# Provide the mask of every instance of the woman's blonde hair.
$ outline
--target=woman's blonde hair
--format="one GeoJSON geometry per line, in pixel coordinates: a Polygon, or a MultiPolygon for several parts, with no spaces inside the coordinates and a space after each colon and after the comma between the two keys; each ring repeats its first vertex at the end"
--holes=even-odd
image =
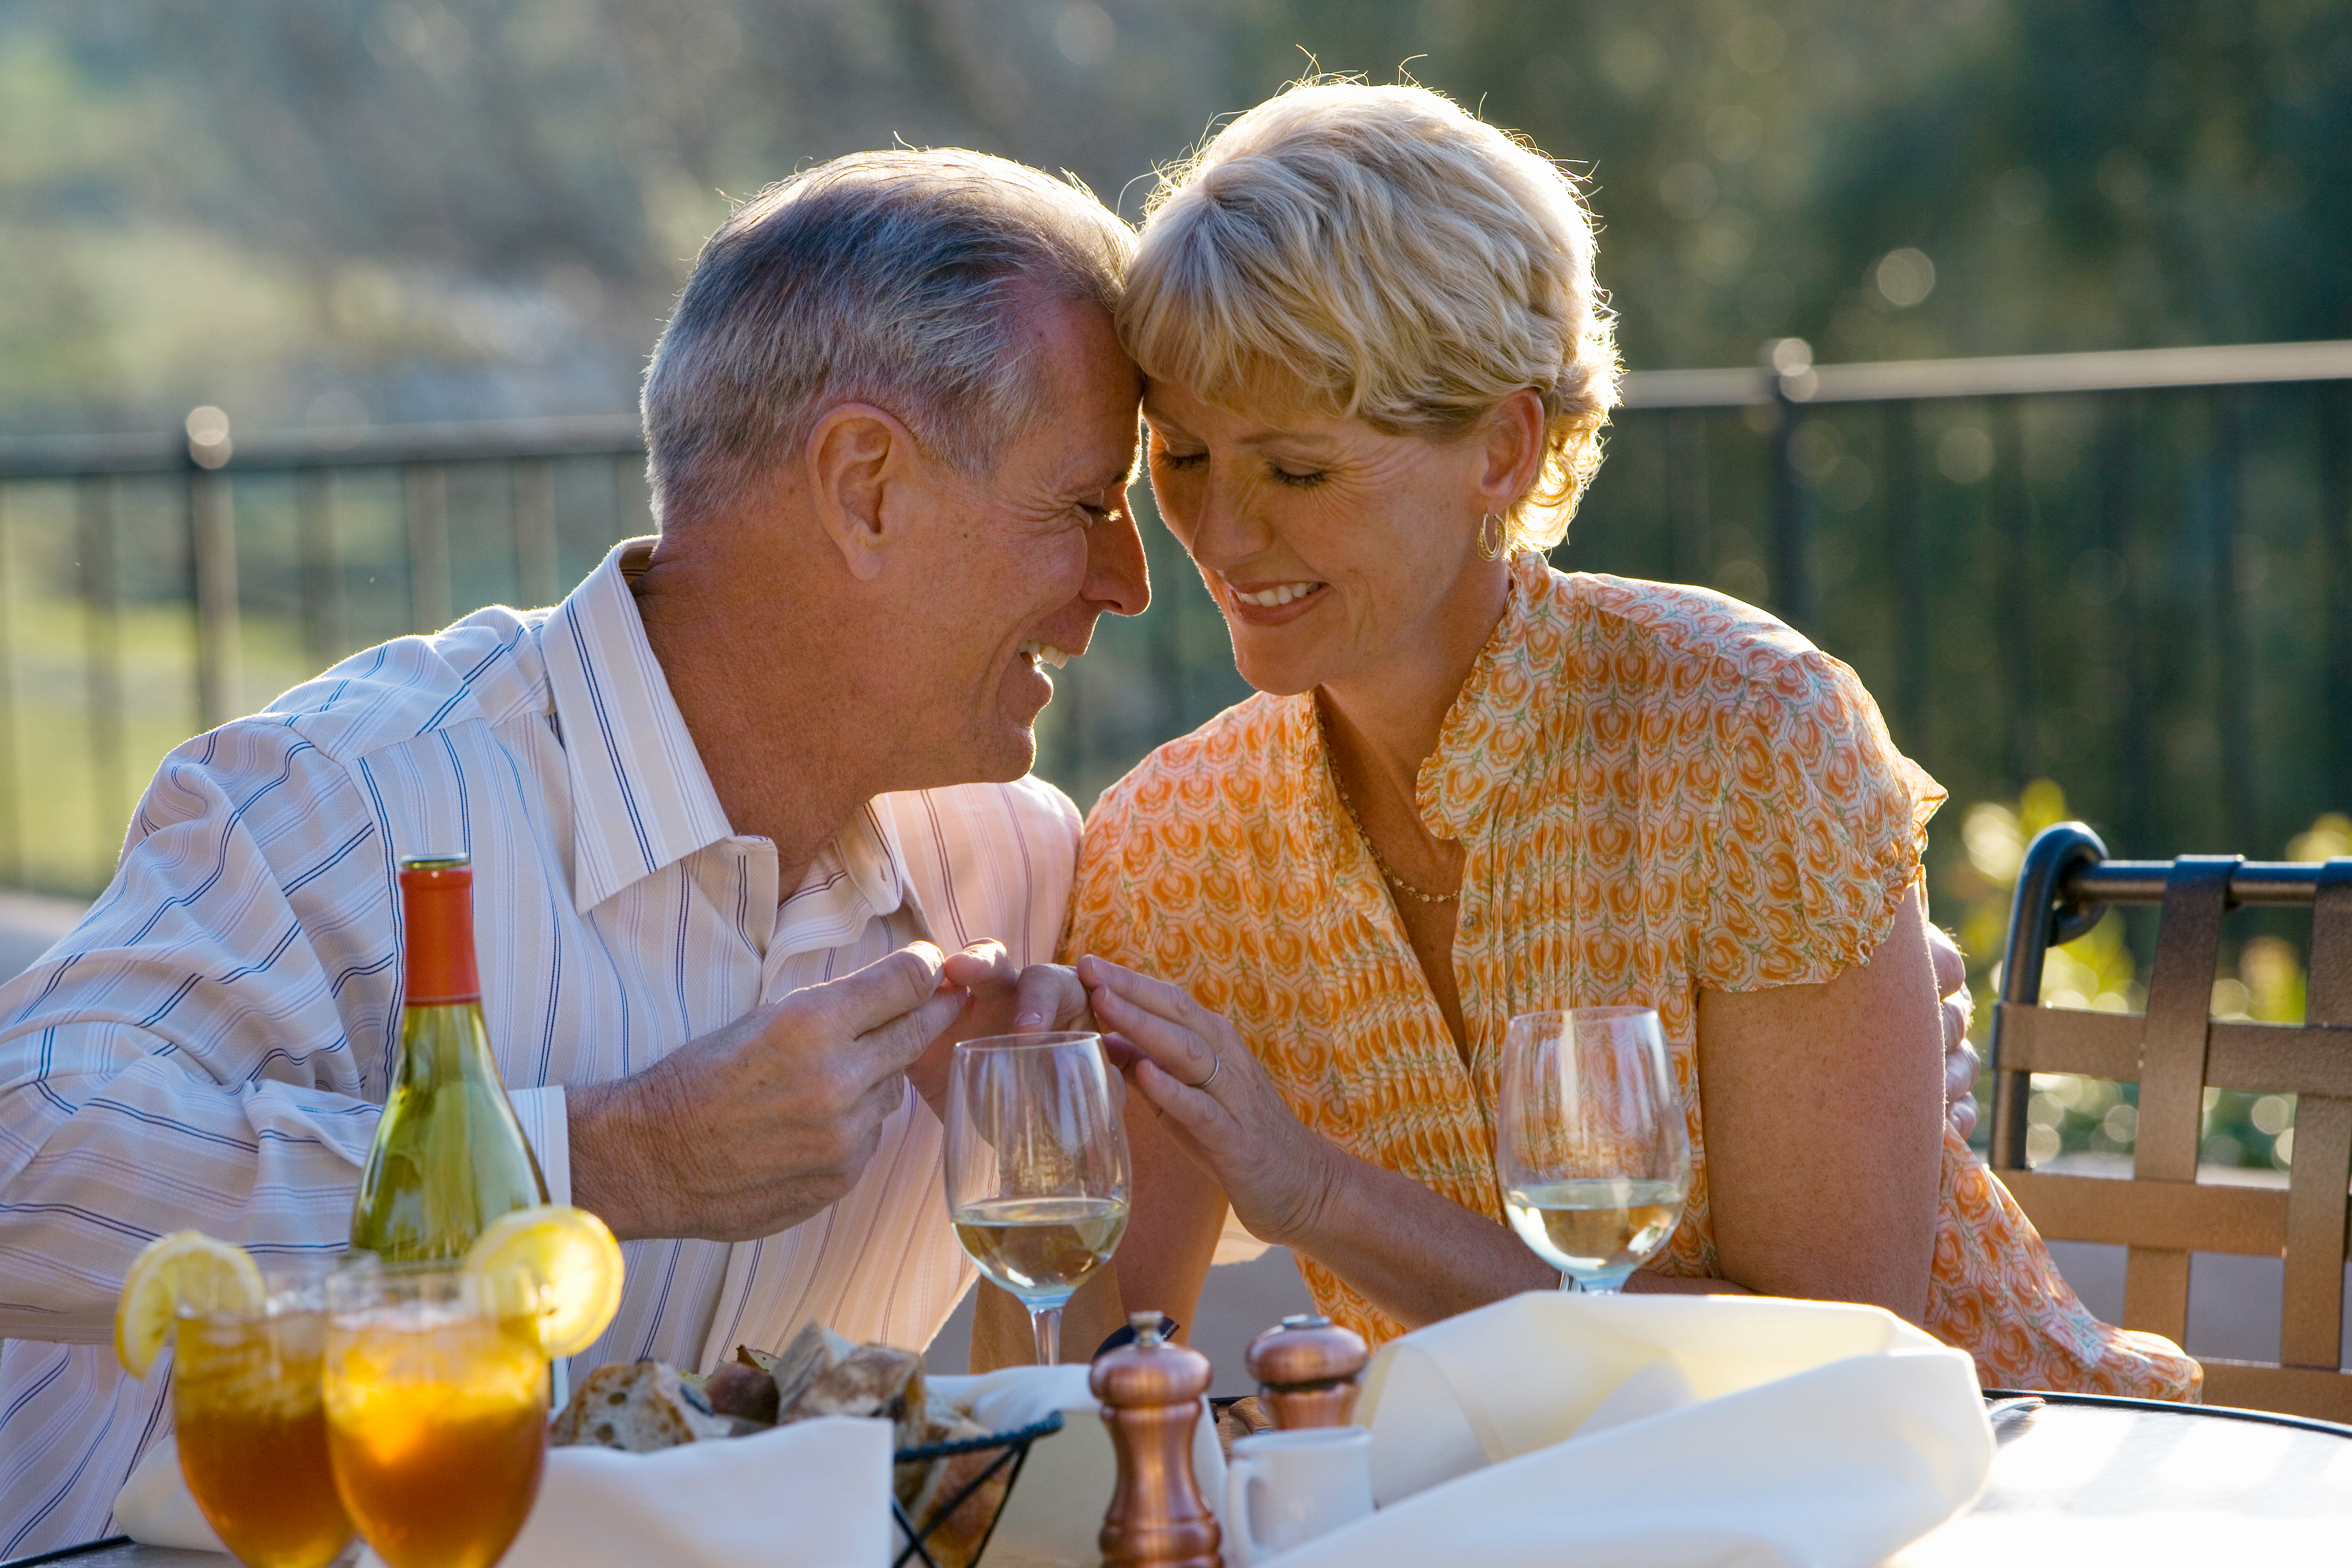
{"type": "Polygon", "coordinates": [[[1441,442],[1465,434],[1514,391],[1533,388],[1545,410],[1545,459],[1540,476],[1507,517],[1511,549],[1555,546],[1601,459],[1601,430],[1616,401],[1619,369],[1610,313],[1593,278],[1593,223],[1572,178],[1529,144],[1483,122],[1435,91],[1321,78],[1297,84],[1227,124],[1183,164],[1161,172],[1118,314],[1122,340],[1149,376],[1184,385],[1209,402],[1235,406],[1287,371],[1330,413],[1441,442]]]}

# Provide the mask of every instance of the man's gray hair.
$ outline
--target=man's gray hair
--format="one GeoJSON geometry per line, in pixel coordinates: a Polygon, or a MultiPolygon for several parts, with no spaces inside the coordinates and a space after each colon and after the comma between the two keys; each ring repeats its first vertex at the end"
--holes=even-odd
{"type": "Polygon", "coordinates": [[[704,246],[652,358],[642,399],[655,515],[667,525],[723,506],[744,482],[799,452],[818,417],[846,402],[872,402],[901,419],[925,450],[971,477],[992,469],[1005,448],[1048,416],[1043,378],[1017,340],[1025,304],[1088,301],[1114,312],[1134,245],[1133,232],[1080,186],[1002,159],[957,149],[862,153],[833,160],[772,185],[740,206],[704,246]]]}

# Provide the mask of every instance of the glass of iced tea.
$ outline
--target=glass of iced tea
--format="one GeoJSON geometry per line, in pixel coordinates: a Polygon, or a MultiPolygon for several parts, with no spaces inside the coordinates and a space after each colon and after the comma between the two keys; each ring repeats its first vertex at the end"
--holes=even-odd
{"type": "Polygon", "coordinates": [[[175,1325],[173,1401],[180,1466],[198,1507],[226,1546],[247,1568],[322,1568],[341,1555],[353,1533],[331,1474],[321,1393],[321,1365],[327,1333],[325,1265],[264,1271],[265,1303],[259,1311],[183,1312],[175,1325]]]}
{"type": "Polygon", "coordinates": [[[491,1568],[512,1544],[535,1500],[544,1463],[549,1372],[530,1308],[484,1299],[484,1281],[457,1267],[387,1269],[362,1256],[331,1278],[323,1383],[329,1451],[337,1489],[358,1532],[390,1568],[491,1568]]]}

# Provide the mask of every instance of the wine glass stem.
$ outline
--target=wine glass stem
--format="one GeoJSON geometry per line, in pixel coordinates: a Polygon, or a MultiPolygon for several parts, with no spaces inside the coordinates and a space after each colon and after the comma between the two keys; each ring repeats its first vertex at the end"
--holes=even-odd
{"type": "Polygon", "coordinates": [[[1030,1314],[1036,1342],[1038,1365],[1054,1365],[1059,1363],[1059,1339],[1062,1307],[1032,1308],[1030,1314]]]}

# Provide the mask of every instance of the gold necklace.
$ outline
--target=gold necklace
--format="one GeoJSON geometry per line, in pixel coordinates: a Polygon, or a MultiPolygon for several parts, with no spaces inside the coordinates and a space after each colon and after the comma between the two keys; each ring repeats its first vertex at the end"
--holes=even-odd
{"type": "Polygon", "coordinates": [[[1385,861],[1356,810],[1340,779],[1336,758],[1322,727],[1318,705],[1317,712],[1319,737],[1323,740],[1329,776],[1344,809],[1378,868],[1392,889],[1422,903],[1438,904],[1457,901],[1459,889],[1444,894],[1433,894],[1422,891],[1402,879],[1385,861]]]}

